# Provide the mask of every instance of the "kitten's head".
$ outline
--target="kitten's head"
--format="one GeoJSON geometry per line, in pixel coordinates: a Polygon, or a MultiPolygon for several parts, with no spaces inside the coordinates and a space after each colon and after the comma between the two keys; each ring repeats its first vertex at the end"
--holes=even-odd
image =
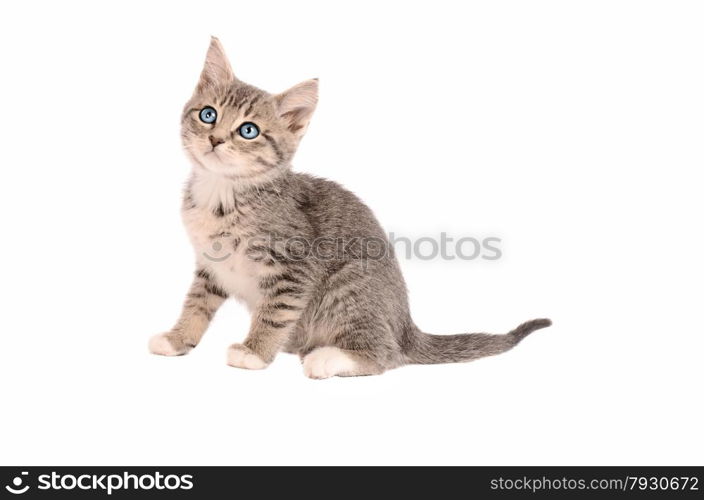
{"type": "Polygon", "coordinates": [[[200,79],[192,97],[185,106],[182,118],[182,139],[185,150],[194,162],[196,167],[240,181],[244,184],[254,184],[271,179],[287,169],[308,124],[317,103],[318,87],[317,79],[306,81],[280,94],[272,95],[238,80],[234,75],[221,44],[216,38],[212,38],[200,79]]]}

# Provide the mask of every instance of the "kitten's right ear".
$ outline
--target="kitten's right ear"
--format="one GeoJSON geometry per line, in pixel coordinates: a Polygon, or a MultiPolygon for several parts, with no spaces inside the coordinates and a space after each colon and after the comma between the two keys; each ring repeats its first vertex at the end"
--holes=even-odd
{"type": "Polygon", "coordinates": [[[210,45],[206,57],[205,63],[198,83],[197,90],[201,91],[209,87],[215,87],[228,86],[234,82],[235,77],[221,43],[216,37],[211,37],[210,45]]]}

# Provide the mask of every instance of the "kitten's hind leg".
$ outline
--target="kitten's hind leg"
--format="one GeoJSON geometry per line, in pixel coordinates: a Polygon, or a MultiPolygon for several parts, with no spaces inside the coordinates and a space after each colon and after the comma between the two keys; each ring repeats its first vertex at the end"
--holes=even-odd
{"type": "Polygon", "coordinates": [[[304,374],[310,378],[317,379],[323,379],[335,376],[355,376],[376,375],[384,372],[384,368],[376,362],[362,355],[358,354],[353,351],[331,346],[317,347],[303,358],[303,364],[304,374]]]}

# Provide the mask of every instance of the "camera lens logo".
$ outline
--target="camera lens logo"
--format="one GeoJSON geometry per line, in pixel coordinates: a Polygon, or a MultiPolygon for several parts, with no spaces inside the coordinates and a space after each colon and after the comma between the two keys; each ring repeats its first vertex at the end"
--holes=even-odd
{"type": "Polygon", "coordinates": [[[206,252],[203,252],[203,256],[205,256],[208,260],[219,263],[224,261],[228,259],[232,254],[228,252],[226,253],[222,251],[223,255],[219,255],[223,249],[223,245],[219,240],[214,240],[211,247],[215,256],[213,256],[206,252]]]}
{"type": "Polygon", "coordinates": [[[5,486],[6,490],[13,494],[22,494],[28,491],[29,485],[22,487],[23,481],[23,476],[27,476],[28,472],[25,471],[21,472],[21,476],[17,476],[13,478],[12,482],[12,486],[8,485],[5,486]]]}

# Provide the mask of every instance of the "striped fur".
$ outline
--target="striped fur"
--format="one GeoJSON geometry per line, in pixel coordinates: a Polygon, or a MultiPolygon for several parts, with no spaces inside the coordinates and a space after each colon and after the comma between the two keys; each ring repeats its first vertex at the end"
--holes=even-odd
{"type": "Polygon", "coordinates": [[[386,235],[370,210],[354,195],[334,182],[290,171],[291,161],[317,103],[318,80],[309,80],[275,96],[237,80],[219,42],[213,38],[195,94],[185,106],[182,121],[182,138],[185,151],[193,163],[193,171],[184,192],[182,217],[196,254],[197,269],[180,318],[172,330],[151,340],[152,351],[159,354],[183,354],[198,344],[215,312],[228,296],[242,300],[252,312],[251,328],[243,344],[235,344],[228,350],[228,362],[235,367],[262,369],[282,350],[302,356],[305,374],[313,378],[377,374],[408,363],[437,363],[466,361],[507,351],[533,330],[550,325],[549,320],[534,320],[505,335],[467,334],[440,336],[421,333],[410,318],[405,284],[386,235]],[[331,258],[320,255],[298,255],[289,243],[295,240],[309,242],[321,237],[346,242],[346,251],[331,258]],[[262,134],[250,141],[237,135],[238,127],[247,120],[256,123],[262,134]],[[199,111],[207,105],[217,109],[217,123],[209,125],[199,121],[199,111]],[[377,241],[386,252],[369,259],[369,250],[363,246],[364,239],[377,241]],[[212,255],[213,248],[221,249],[224,255],[212,255]]]}

